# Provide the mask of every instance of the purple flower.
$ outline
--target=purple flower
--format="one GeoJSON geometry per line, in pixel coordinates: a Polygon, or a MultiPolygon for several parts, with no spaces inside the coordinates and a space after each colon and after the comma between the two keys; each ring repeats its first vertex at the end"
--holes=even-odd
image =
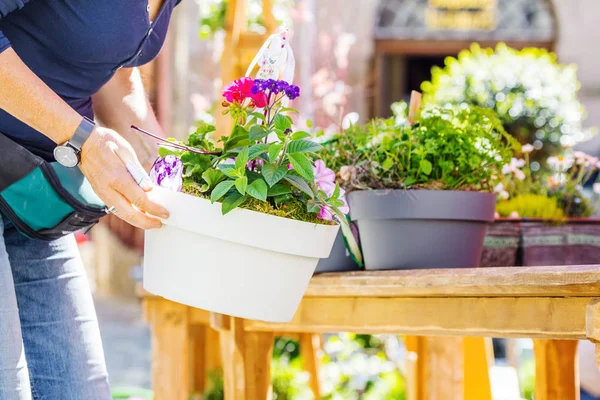
{"type": "Polygon", "coordinates": [[[156,161],[152,167],[149,175],[153,183],[158,186],[180,192],[182,187],[183,183],[182,173],[183,175],[183,164],[179,158],[173,155],[167,155],[167,156],[156,161]]]}
{"type": "Polygon", "coordinates": [[[256,95],[256,94],[264,92],[272,93],[276,94],[283,93],[291,100],[292,100],[300,96],[300,90],[298,86],[289,84],[289,83],[283,80],[263,79],[256,79],[251,89],[251,93],[256,95]]]}

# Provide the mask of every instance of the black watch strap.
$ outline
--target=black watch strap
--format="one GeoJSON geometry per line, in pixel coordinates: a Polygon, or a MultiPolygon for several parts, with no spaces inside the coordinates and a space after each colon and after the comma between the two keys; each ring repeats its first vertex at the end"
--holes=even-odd
{"type": "Polygon", "coordinates": [[[92,133],[96,126],[94,122],[88,118],[84,116],[82,121],[72,137],[68,142],[71,146],[75,147],[79,151],[81,151],[82,146],[92,133]]]}

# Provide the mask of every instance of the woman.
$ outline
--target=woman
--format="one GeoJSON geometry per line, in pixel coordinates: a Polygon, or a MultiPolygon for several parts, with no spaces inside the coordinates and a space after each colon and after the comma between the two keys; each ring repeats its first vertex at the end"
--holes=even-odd
{"type": "MultiPolygon", "coordinates": [[[[117,216],[141,228],[148,229],[160,227],[160,220],[147,216],[167,217],[167,210],[150,201],[146,193],[136,185],[125,167],[126,162],[147,166],[155,154],[155,144],[127,134],[131,123],[160,134],[160,128],[145,95],[137,67],[155,58],[164,41],[171,13],[180,0],[0,0],[0,132],[45,159],[54,161],[54,149],[63,149],[56,161],[78,166],[104,202],[114,208],[117,216]],[[95,117],[99,125],[90,122],[95,117]]],[[[74,239],[70,236],[51,242],[34,240],[21,236],[5,217],[0,217],[0,400],[42,399],[47,400],[108,400],[110,395],[105,364],[94,307],[74,239]]],[[[0,160],[0,169],[11,168],[0,160]]]]}

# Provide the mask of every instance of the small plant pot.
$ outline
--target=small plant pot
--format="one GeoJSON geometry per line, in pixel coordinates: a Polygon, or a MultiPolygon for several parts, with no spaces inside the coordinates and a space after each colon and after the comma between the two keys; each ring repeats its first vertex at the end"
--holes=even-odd
{"type": "Polygon", "coordinates": [[[600,219],[571,219],[563,224],[557,224],[550,221],[527,221],[523,223],[522,237],[523,249],[523,266],[530,266],[581,265],[597,264],[600,259],[600,219]]]}
{"type": "Polygon", "coordinates": [[[348,197],[352,220],[357,222],[366,270],[376,270],[479,267],[488,223],[494,221],[495,195],[490,193],[451,191],[407,190],[374,190],[351,192],[348,197]]]}
{"type": "Polygon", "coordinates": [[[145,239],[144,274],[144,288],[149,292],[176,302],[211,311],[243,318],[273,322],[288,322],[292,319],[319,260],[328,257],[340,226],[307,223],[237,208],[223,217],[220,205],[201,198],[156,187],[149,194],[154,201],[165,206],[171,213],[161,229],[147,231],[145,239]]]}
{"type": "Polygon", "coordinates": [[[480,267],[493,267],[518,266],[518,252],[520,244],[521,224],[521,220],[510,220],[497,220],[488,226],[488,231],[484,243],[484,247],[480,267]]]}
{"type": "MultiPolygon", "coordinates": [[[[351,257],[346,247],[341,229],[337,234],[330,256],[327,258],[321,259],[318,264],[315,273],[336,272],[340,272],[355,271],[360,269],[351,257]]],[[[353,231],[356,228],[352,227],[353,231]]]]}

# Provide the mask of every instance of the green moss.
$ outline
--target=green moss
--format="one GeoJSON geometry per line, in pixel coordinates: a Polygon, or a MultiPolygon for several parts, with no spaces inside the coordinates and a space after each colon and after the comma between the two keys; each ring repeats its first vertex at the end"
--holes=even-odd
{"type": "Polygon", "coordinates": [[[496,209],[498,213],[501,217],[508,217],[511,213],[516,212],[521,218],[537,218],[550,219],[560,221],[565,219],[565,215],[556,198],[542,195],[524,194],[501,202],[497,204],[496,209]]]}
{"type": "MultiPolygon", "coordinates": [[[[327,225],[335,225],[335,222],[322,220],[317,218],[317,214],[309,212],[300,200],[293,198],[281,205],[277,206],[268,202],[264,202],[250,197],[246,202],[239,206],[240,208],[299,221],[327,225]]],[[[200,190],[200,186],[193,184],[185,184],[182,189],[183,193],[189,194],[206,199],[210,198],[200,190]]]]}

